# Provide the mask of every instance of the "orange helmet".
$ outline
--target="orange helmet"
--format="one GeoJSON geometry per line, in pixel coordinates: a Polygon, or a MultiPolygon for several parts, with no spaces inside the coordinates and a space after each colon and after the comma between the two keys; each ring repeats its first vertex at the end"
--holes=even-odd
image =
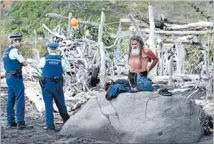
{"type": "Polygon", "coordinates": [[[78,27],[78,20],[76,18],[72,18],[70,21],[70,24],[72,28],[78,27]]]}

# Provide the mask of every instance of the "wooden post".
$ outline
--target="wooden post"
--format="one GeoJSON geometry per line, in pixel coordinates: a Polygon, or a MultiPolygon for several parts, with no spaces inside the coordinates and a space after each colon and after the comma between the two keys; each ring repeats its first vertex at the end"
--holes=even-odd
{"type": "Polygon", "coordinates": [[[181,70],[181,74],[184,74],[184,66],[186,53],[184,47],[184,46],[180,41],[179,45],[180,43],[179,47],[180,45],[180,58],[181,70]]]}
{"type": "Polygon", "coordinates": [[[35,49],[37,46],[37,34],[34,28],[35,40],[34,38],[35,45],[35,49]]]}
{"type": "MultiPolygon", "coordinates": [[[[213,57],[212,68],[212,72],[208,71],[208,74],[207,75],[209,79],[206,83],[206,99],[210,99],[210,98],[214,97],[214,59],[213,57]]],[[[213,27],[212,42],[213,46],[212,51],[213,49],[212,53],[213,55],[212,56],[214,57],[214,20],[213,23],[213,27]]],[[[207,69],[209,68],[204,68],[207,69]]]]}
{"type": "Polygon", "coordinates": [[[208,61],[209,57],[208,52],[208,47],[206,45],[204,52],[204,61],[205,69],[205,73],[208,77],[208,61]]]}
{"type": "Polygon", "coordinates": [[[212,70],[213,74],[211,75],[213,76],[212,79],[213,77],[212,84],[212,88],[213,92],[212,95],[214,98],[214,20],[213,23],[213,32],[212,36],[213,40],[212,38],[213,43],[212,41],[213,46],[212,44],[213,48],[212,51],[213,49],[212,54],[213,59],[212,66],[212,70]]]}
{"type": "Polygon", "coordinates": [[[185,52],[184,48],[182,43],[178,42],[175,42],[176,52],[176,72],[179,76],[180,75],[184,73],[184,66],[185,52]]]}
{"type": "Polygon", "coordinates": [[[155,28],[154,17],[153,12],[153,8],[150,4],[149,9],[149,17],[150,29],[149,40],[150,48],[154,53],[156,51],[155,48],[154,34],[155,28]]]}
{"type": "Polygon", "coordinates": [[[164,63],[163,48],[163,43],[161,39],[158,39],[158,44],[157,48],[159,60],[158,66],[159,64],[159,71],[158,75],[161,76],[165,75],[164,74],[164,63]]]}
{"type": "MultiPolygon", "coordinates": [[[[117,45],[117,50],[115,51],[119,52],[121,47],[121,43],[122,41],[123,40],[119,39],[117,45]]],[[[118,30],[119,34],[122,30],[122,25],[120,21],[118,30]]]]}
{"type": "Polygon", "coordinates": [[[213,42],[213,47],[212,51],[213,49],[212,55],[213,59],[212,66],[212,73],[213,71],[212,75],[212,79],[213,77],[212,82],[212,97],[214,97],[214,21],[213,24],[213,36],[212,34],[213,42]]]}
{"type": "MultiPolygon", "coordinates": [[[[206,100],[208,100],[213,97],[214,97],[214,93],[213,95],[214,91],[214,72],[212,69],[212,73],[209,68],[212,68],[210,67],[209,66],[209,44],[208,46],[208,47],[205,48],[204,53],[204,62],[205,70],[205,74],[208,78],[209,79],[205,80],[206,94],[206,100]]],[[[213,42],[213,47],[212,51],[213,49],[213,55],[214,53],[214,29],[213,31],[213,36],[212,34],[213,42]]],[[[214,67],[214,59],[213,61],[213,69],[214,67]]],[[[209,39],[208,42],[209,43],[209,39]]]]}
{"type": "Polygon", "coordinates": [[[173,85],[172,75],[173,73],[173,58],[171,57],[169,61],[169,65],[168,69],[169,67],[168,71],[169,75],[168,84],[171,88],[173,85]]]}
{"type": "Polygon", "coordinates": [[[71,32],[71,26],[70,22],[72,17],[72,13],[69,13],[68,18],[68,25],[67,34],[67,38],[68,38],[72,35],[71,32]]]}
{"type": "Polygon", "coordinates": [[[169,64],[168,55],[169,57],[168,51],[164,46],[163,44],[164,51],[165,55],[164,53],[164,65],[163,63],[164,69],[164,74],[162,75],[167,75],[168,73],[169,64]]]}
{"type": "Polygon", "coordinates": [[[100,73],[99,78],[100,76],[100,81],[101,87],[103,87],[105,83],[105,77],[106,73],[105,64],[105,52],[103,43],[102,39],[103,33],[103,29],[105,18],[104,10],[106,9],[102,8],[101,17],[101,21],[99,26],[98,41],[99,46],[100,50],[100,60],[101,58],[100,67],[100,73]]]}
{"type": "Polygon", "coordinates": [[[105,18],[104,10],[106,9],[102,8],[101,15],[101,19],[99,27],[98,38],[98,42],[102,42],[103,30],[103,29],[105,18]]]}
{"type": "Polygon", "coordinates": [[[32,49],[34,56],[35,61],[36,59],[37,65],[39,63],[40,57],[39,51],[37,49],[37,34],[34,28],[35,39],[34,40],[35,44],[35,48],[32,49]]]}
{"type": "Polygon", "coordinates": [[[130,20],[133,24],[136,29],[136,33],[141,37],[144,42],[145,42],[145,40],[142,35],[141,30],[135,19],[132,15],[133,14],[129,14],[128,16],[130,20]]]}
{"type": "MultiPolygon", "coordinates": [[[[153,12],[153,8],[150,4],[149,6],[149,19],[150,27],[149,40],[148,40],[150,48],[154,53],[157,53],[155,42],[155,37],[154,39],[155,34],[154,36],[155,32],[154,34],[155,29],[154,16],[153,12]]],[[[158,71],[157,66],[156,67],[155,66],[151,72],[152,74],[156,76],[158,72],[156,71],[158,71]]]]}

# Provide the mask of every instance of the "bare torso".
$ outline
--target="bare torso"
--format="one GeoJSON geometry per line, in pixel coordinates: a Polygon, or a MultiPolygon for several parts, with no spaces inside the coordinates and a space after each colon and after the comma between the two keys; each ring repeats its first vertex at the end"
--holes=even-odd
{"type": "Polygon", "coordinates": [[[141,59],[139,56],[131,56],[129,60],[130,67],[130,71],[133,72],[143,72],[147,71],[148,61],[149,63],[149,58],[147,54],[148,49],[144,48],[142,51],[141,59]]]}

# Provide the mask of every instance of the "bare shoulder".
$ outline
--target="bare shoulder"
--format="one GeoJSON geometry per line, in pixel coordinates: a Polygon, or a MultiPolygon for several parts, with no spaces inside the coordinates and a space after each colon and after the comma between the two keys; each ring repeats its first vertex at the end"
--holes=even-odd
{"type": "Polygon", "coordinates": [[[149,48],[145,48],[144,46],[143,51],[146,55],[147,54],[152,52],[149,48]]]}
{"type": "Polygon", "coordinates": [[[151,49],[148,48],[144,48],[143,50],[144,54],[153,59],[158,57],[156,55],[151,49]]]}

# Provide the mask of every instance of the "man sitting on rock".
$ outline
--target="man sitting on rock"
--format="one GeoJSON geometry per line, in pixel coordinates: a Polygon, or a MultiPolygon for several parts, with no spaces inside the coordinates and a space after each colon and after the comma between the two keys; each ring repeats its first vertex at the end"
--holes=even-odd
{"type": "Polygon", "coordinates": [[[105,89],[107,92],[106,97],[109,101],[110,100],[117,97],[119,93],[124,92],[130,92],[149,91],[153,91],[151,79],[150,81],[147,77],[148,72],[150,72],[156,65],[158,61],[158,57],[149,49],[144,47],[144,44],[142,40],[139,36],[135,36],[131,38],[130,42],[130,46],[128,55],[129,59],[130,69],[128,76],[128,80],[121,80],[121,79],[114,82],[113,81],[105,84],[105,89]],[[148,68],[148,64],[149,60],[153,60],[151,65],[148,68]]]}
{"type": "Polygon", "coordinates": [[[142,40],[139,36],[133,36],[130,41],[130,43],[128,55],[130,67],[128,78],[130,82],[131,88],[134,90],[140,90],[143,88],[139,85],[137,84],[142,83],[142,81],[147,81],[147,76],[150,71],[157,65],[158,61],[158,57],[149,49],[144,47],[144,44],[142,40]],[[152,63],[149,67],[148,64],[150,60],[152,60],[152,63]]]}

